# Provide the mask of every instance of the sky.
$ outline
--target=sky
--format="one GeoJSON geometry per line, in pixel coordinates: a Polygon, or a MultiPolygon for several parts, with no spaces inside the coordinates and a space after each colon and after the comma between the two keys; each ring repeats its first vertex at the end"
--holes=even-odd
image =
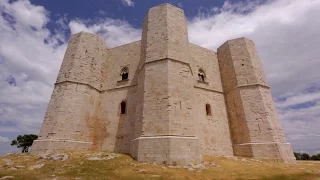
{"type": "Polygon", "coordinates": [[[292,144],[294,151],[312,154],[320,153],[320,29],[320,0],[247,0],[243,1],[201,0],[96,0],[90,1],[84,0],[0,0],[0,146],[0,155],[9,152],[20,151],[10,146],[10,142],[18,135],[30,133],[38,134],[40,129],[59,69],[71,34],[83,31],[97,34],[104,38],[109,48],[135,41],[140,40],[143,19],[149,8],[164,3],[170,3],[183,9],[187,18],[190,42],[210,49],[215,50],[227,40],[239,37],[246,37],[254,41],[265,71],[268,82],[271,87],[274,101],[288,142],[292,144]]]}

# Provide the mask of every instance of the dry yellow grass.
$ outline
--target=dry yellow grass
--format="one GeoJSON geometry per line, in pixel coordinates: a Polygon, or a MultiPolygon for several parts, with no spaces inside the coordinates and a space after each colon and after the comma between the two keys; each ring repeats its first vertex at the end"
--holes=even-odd
{"type": "MultiPolygon", "coordinates": [[[[82,151],[80,152],[63,152],[70,157],[64,161],[41,160],[37,156],[17,154],[0,157],[0,178],[4,176],[14,176],[15,179],[37,179],[42,180],[51,179],[62,180],[77,179],[81,180],[90,179],[109,179],[113,180],[124,179],[190,179],[201,179],[205,180],[218,179],[238,180],[243,179],[286,180],[320,180],[320,163],[315,161],[300,161],[296,164],[288,164],[266,161],[260,161],[244,158],[238,158],[238,160],[222,157],[206,157],[205,162],[212,163],[211,167],[207,164],[205,170],[194,169],[189,169],[149,164],[139,163],[133,160],[130,156],[121,154],[120,157],[108,160],[99,160],[93,161],[87,159],[88,154],[93,154],[97,152],[89,151],[82,151]],[[30,170],[30,167],[39,164],[45,164],[42,168],[30,170]],[[14,165],[7,165],[8,158],[12,161],[14,165]],[[24,166],[12,171],[12,167],[24,166]]],[[[109,153],[103,152],[104,157],[109,153]]]]}

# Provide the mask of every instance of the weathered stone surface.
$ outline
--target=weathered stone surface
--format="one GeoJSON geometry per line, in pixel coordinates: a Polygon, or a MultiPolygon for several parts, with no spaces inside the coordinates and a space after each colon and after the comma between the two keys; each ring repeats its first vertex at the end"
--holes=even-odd
{"type": "Polygon", "coordinates": [[[154,136],[150,137],[140,137],[132,141],[132,147],[131,155],[139,161],[146,162],[153,162],[159,164],[175,165],[178,164],[188,164],[201,162],[202,158],[201,149],[198,139],[193,137],[165,136],[154,136]]]}
{"type": "Polygon", "coordinates": [[[229,116],[230,127],[233,144],[234,154],[238,156],[243,156],[278,160],[286,162],[295,162],[295,160],[290,144],[286,143],[284,135],[277,114],[268,84],[266,82],[265,76],[254,45],[252,41],[244,38],[241,38],[228,41],[218,48],[218,57],[226,103],[229,116]]]}
{"type": "MultiPolygon", "coordinates": [[[[287,162],[294,162],[291,146],[285,140],[266,79],[253,42],[247,39],[243,38],[228,41],[219,48],[217,52],[189,43],[186,20],[183,10],[168,4],[162,4],[149,10],[143,24],[142,37],[141,41],[135,42],[109,49],[101,38],[95,35],[84,32],[72,35],[58,76],[40,133],[39,139],[34,142],[31,153],[41,153],[59,150],[84,150],[89,149],[104,150],[114,152],[129,153],[139,161],[172,164],[181,164],[200,163],[203,156],[221,155],[226,156],[245,156],[272,159],[287,162]],[[122,79],[123,69],[128,73],[128,79],[122,79]],[[125,103],[125,110],[122,109],[121,103],[125,103]]],[[[87,158],[91,160],[102,160],[107,157],[96,155],[87,158]]],[[[198,171],[198,167],[187,167],[198,171]]]]}
{"type": "Polygon", "coordinates": [[[39,156],[39,159],[49,160],[58,161],[64,161],[68,159],[68,155],[66,154],[43,154],[39,156]]]}

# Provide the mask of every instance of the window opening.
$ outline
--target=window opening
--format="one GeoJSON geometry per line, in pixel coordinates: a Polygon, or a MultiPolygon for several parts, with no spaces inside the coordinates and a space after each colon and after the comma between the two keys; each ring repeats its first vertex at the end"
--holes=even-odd
{"type": "Polygon", "coordinates": [[[204,82],[205,82],[205,74],[203,70],[201,69],[199,69],[198,78],[199,76],[199,81],[204,82]]]}
{"type": "Polygon", "coordinates": [[[211,108],[209,104],[206,104],[206,115],[208,116],[212,116],[211,112],[211,108]]]}
{"type": "Polygon", "coordinates": [[[126,114],[126,102],[122,101],[124,102],[121,102],[121,114],[126,114]]]}
{"type": "Polygon", "coordinates": [[[128,68],[126,67],[124,67],[121,72],[122,81],[123,80],[127,80],[128,78],[128,68]]]}

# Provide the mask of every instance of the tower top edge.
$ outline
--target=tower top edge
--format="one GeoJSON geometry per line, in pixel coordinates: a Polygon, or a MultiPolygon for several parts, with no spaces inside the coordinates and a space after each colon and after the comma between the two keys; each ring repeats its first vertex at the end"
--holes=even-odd
{"type": "Polygon", "coordinates": [[[92,35],[97,35],[89,32],[83,31],[79,31],[81,32],[78,32],[74,34],[71,35],[74,36],[85,34],[92,35]]]}
{"type": "Polygon", "coordinates": [[[168,8],[172,8],[176,9],[180,11],[184,11],[182,8],[175,6],[169,3],[165,3],[158,5],[150,8],[149,10],[156,8],[163,7],[164,7],[164,6],[168,8]]]}
{"type": "Polygon", "coordinates": [[[107,44],[103,38],[103,37],[100,36],[100,35],[84,31],[79,31],[81,32],[78,32],[74,34],[71,35],[69,41],[71,41],[73,39],[81,39],[85,38],[86,40],[90,39],[94,39],[98,41],[95,42],[99,42],[99,43],[107,48],[108,48],[107,44]]]}
{"type": "Polygon", "coordinates": [[[238,38],[230,39],[226,41],[218,47],[218,49],[225,45],[225,44],[229,44],[234,41],[248,41],[252,42],[254,41],[246,37],[240,37],[238,38]]]}

